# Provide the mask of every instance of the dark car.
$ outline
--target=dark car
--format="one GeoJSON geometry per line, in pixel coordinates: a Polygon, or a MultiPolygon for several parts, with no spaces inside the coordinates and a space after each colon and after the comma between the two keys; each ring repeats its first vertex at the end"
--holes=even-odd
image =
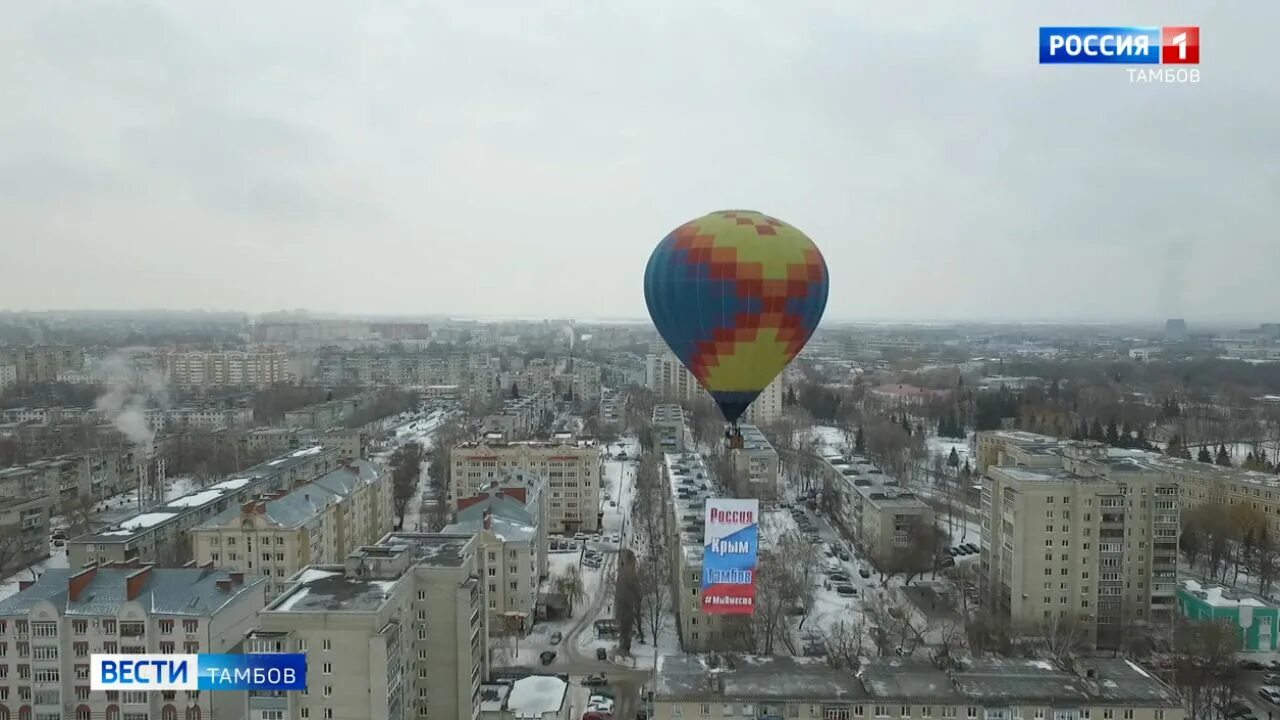
{"type": "Polygon", "coordinates": [[[858,573],[862,578],[866,579],[871,577],[870,572],[864,567],[859,567],[858,573]]]}
{"type": "Polygon", "coordinates": [[[599,687],[607,685],[608,681],[603,673],[598,675],[590,675],[584,678],[581,685],[588,687],[599,687]]]}
{"type": "Polygon", "coordinates": [[[603,661],[607,659],[607,650],[604,648],[596,648],[596,656],[597,660],[603,661]]]}
{"type": "Polygon", "coordinates": [[[970,553],[980,553],[980,548],[972,543],[965,543],[961,546],[969,550],[970,553]]]}
{"type": "Polygon", "coordinates": [[[838,584],[848,583],[852,580],[845,572],[837,572],[836,573],[832,573],[828,576],[832,582],[838,584]]]}
{"type": "Polygon", "coordinates": [[[557,655],[556,651],[547,650],[540,653],[539,658],[542,665],[549,665],[556,659],[557,655]]]}
{"type": "Polygon", "coordinates": [[[846,583],[837,583],[835,586],[835,590],[841,597],[848,597],[855,596],[857,592],[856,588],[850,584],[846,583]]]}
{"type": "Polygon", "coordinates": [[[850,554],[846,550],[842,549],[838,553],[839,558],[843,561],[848,562],[851,558],[850,554]]]}

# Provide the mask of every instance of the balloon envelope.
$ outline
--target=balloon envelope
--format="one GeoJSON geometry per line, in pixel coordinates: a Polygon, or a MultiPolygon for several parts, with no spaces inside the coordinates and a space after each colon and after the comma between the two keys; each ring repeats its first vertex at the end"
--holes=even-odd
{"type": "Polygon", "coordinates": [[[828,275],[825,261],[815,244],[796,228],[757,211],[717,211],[679,226],[660,242],[647,263],[644,282],[646,300],[653,323],[672,351],[710,393],[728,422],[735,422],[759,394],[801,350],[818,325],[828,298],[828,275]]]}

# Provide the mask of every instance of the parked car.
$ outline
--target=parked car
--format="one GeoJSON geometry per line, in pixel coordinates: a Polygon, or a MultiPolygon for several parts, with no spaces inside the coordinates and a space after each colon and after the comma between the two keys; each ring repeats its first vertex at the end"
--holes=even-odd
{"type": "Polygon", "coordinates": [[[1252,660],[1243,660],[1238,663],[1238,666],[1242,669],[1253,671],[1261,671],[1267,668],[1259,662],[1252,660]]]}
{"type": "Polygon", "coordinates": [[[1270,673],[1262,675],[1262,680],[1265,685],[1280,686],[1280,674],[1270,673]]]}
{"type": "Polygon", "coordinates": [[[581,720],[611,720],[612,716],[613,715],[609,714],[591,711],[590,712],[586,712],[581,716],[581,720]]]}
{"type": "Polygon", "coordinates": [[[607,650],[602,647],[596,649],[596,659],[600,661],[607,660],[607,650]]]}
{"type": "Polygon", "coordinates": [[[600,712],[610,715],[613,713],[614,705],[613,701],[600,698],[599,701],[595,701],[589,702],[586,708],[588,712],[600,712]]]}
{"type": "Polygon", "coordinates": [[[848,551],[841,548],[838,553],[839,559],[846,562],[850,561],[851,557],[848,551]]]}
{"type": "Polygon", "coordinates": [[[542,665],[549,665],[557,658],[557,652],[550,650],[540,652],[539,658],[542,665]]]}
{"type": "Polygon", "coordinates": [[[552,634],[550,638],[550,642],[552,645],[556,645],[560,644],[563,638],[561,631],[557,631],[552,634]]]}
{"type": "Polygon", "coordinates": [[[588,687],[598,687],[607,685],[608,683],[606,676],[602,673],[597,675],[589,675],[582,680],[582,685],[588,687]]]}
{"type": "Polygon", "coordinates": [[[835,586],[835,590],[841,597],[849,597],[854,596],[858,593],[855,587],[848,583],[837,583],[835,586]]]}
{"type": "Polygon", "coordinates": [[[871,578],[870,572],[864,567],[859,567],[858,572],[859,576],[865,579],[871,578]]]}
{"type": "Polygon", "coordinates": [[[1280,688],[1268,686],[1269,687],[1263,687],[1258,690],[1258,695],[1265,700],[1271,703],[1280,705],[1280,688]]]}
{"type": "Polygon", "coordinates": [[[851,582],[850,576],[843,572],[836,572],[828,575],[831,581],[838,584],[847,583],[851,582]]]}

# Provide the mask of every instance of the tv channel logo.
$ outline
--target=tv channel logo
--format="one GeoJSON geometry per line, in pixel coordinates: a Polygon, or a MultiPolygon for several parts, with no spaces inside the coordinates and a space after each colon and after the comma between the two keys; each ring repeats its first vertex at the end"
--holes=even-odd
{"type": "Polygon", "coordinates": [[[1199,82],[1200,26],[1109,26],[1105,27],[1040,27],[1039,32],[1039,64],[1084,64],[1162,66],[1158,68],[1129,68],[1130,82],[1199,82]]]}
{"type": "Polygon", "coordinates": [[[91,690],[199,690],[210,691],[233,690],[306,690],[306,655],[301,653],[274,653],[270,654],[95,654],[91,656],[90,683],[91,690]]]}

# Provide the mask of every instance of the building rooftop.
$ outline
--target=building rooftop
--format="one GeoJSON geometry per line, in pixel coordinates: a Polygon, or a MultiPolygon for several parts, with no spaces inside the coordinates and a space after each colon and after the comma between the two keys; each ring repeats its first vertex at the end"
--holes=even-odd
{"type": "Polygon", "coordinates": [[[737,427],[742,437],[743,444],[739,451],[751,454],[777,454],[767,439],[757,426],[744,424],[737,427]]]}
{"type": "Polygon", "coordinates": [[[540,718],[549,713],[558,713],[564,705],[569,685],[566,677],[546,675],[532,675],[514,681],[506,698],[506,710],[517,718],[540,718]]]}
{"type": "Polygon", "coordinates": [[[656,423],[661,422],[684,422],[685,418],[683,408],[677,404],[659,404],[654,406],[652,421],[656,423]]]}
{"type": "Polygon", "coordinates": [[[775,701],[790,700],[837,701],[882,700],[888,703],[914,704],[926,701],[948,704],[970,703],[990,707],[1017,705],[1075,706],[1086,704],[1175,708],[1182,704],[1176,692],[1138,666],[1124,659],[1086,659],[1071,671],[1045,660],[1007,659],[968,660],[960,669],[949,672],[940,670],[927,660],[916,658],[878,658],[864,664],[857,674],[829,667],[822,659],[801,657],[722,656],[718,662],[706,655],[662,656],[659,661],[656,694],[660,701],[775,701]]]}
{"type": "Polygon", "coordinates": [[[890,700],[904,698],[916,703],[916,699],[943,702],[958,700],[962,697],[949,676],[943,671],[938,669],[929,661],[913,658],[894,658],[863,666],[859,674],[868,696],[880,699],[890,700]]]}
{"type": "Polygon", "coordinates": [[[1203,602],[1216,608],[1263,607],[1272,607],[1271,605],[1252,595],[1231,590],[1219,585],[1203,585],[1194,579],[1181,579],[1182,587],[1180,591],[1188,593],[1203,602]]]}
{"type": "Polygon", "coordinates": [[[778,699],[810,700],[861,699],[867,696],[859,679],[847,671],[830,668],[822,658],[779,656],[726,656],[717,662],[707,655],[663,655],[659,657],[655,695],[659,700],[711,700],[729,698],[736,700],[762,700],[778,699]]]}
{"type": "MultiPolygon", "coordinates": [[[[346,466],[341,467],[280,497],[263,501],[263,516],[275,526],[293,528],[300,527],[314,518],[327,505],[341,501],[363,484],[377,482],[379,475],[375,467],[367,461],[357,460],[346,466]]],[[[240,507],[231,507],[197,525],[195,529],[207,529],[223,527],[241,517],[244,510],[240,507]]]]}
{"type": "MultiPolygon", "coordinates": [[[[493,516],[491,520],[491,530],[498,539],[504,542],[531,542],[536,536],[536,528],[528,524],[510,520],[502,517],[493,516]]],[[[440,532],[452,534],[475,534],[484,530],[484,519],[472,519],[457,522],[443,527],[440,532]]]]}
{"type": "Polygon", "coordinates": [[[147,567],[92,567],[79,572],[68,569],[47,569],[31,587],[0,601],[0,616],[26,615],[35,604],[44,601],[52,603],[64,615],[104,616],[117,614],[122,606],[130,601],[129,578],[133,577],[133,600],[141,604],[148,614],[195,616],[210,616],[239,595],[255,588],[266,581],[265,577],[198,568],[155,568],[147,567]],[[80,587],[73,600],[71,590],[76,586],[80,587]]]}
{"type": "Polygon", "coordinates": [[[394,544],[407,546],[415,559],[415,564],[422,566],[447,567],[461,567],[465,558],[464,552],[473,536],[468,534],[421,533],[393,532],[383,537],[379,544],[394,544]]]}
{"type": "Polygon", "coordinates": [[[338,449],[313,446],[292,451],[272,460],[251,467],[230,478],[125,519],[107,530],[74,538],[73,542],[112,543],[123,543],[143,535],[187,513],[194,512],[238,493],[245,487],[256,487],[323,454],[337,453],[338,449]]]}
{"type": "Polygon", "coordinates": [[[701,563],[704,549],[705,500],[717,496],[710,475],[701,456],[696,453],[666,453],[663,457],[667,475],[671,488],[671,498],[676,521],[680,527],[682,551],[686,562],[701,563]]]}
{"type": "Polygon", "coordinates": [[[269,604],[262,612],[375,612],[381,609],[391,597],[399,580],[373,579],[358,577],[348,577],[343,566],[310,566],[295,575],[288,590],[269,604]]]}

